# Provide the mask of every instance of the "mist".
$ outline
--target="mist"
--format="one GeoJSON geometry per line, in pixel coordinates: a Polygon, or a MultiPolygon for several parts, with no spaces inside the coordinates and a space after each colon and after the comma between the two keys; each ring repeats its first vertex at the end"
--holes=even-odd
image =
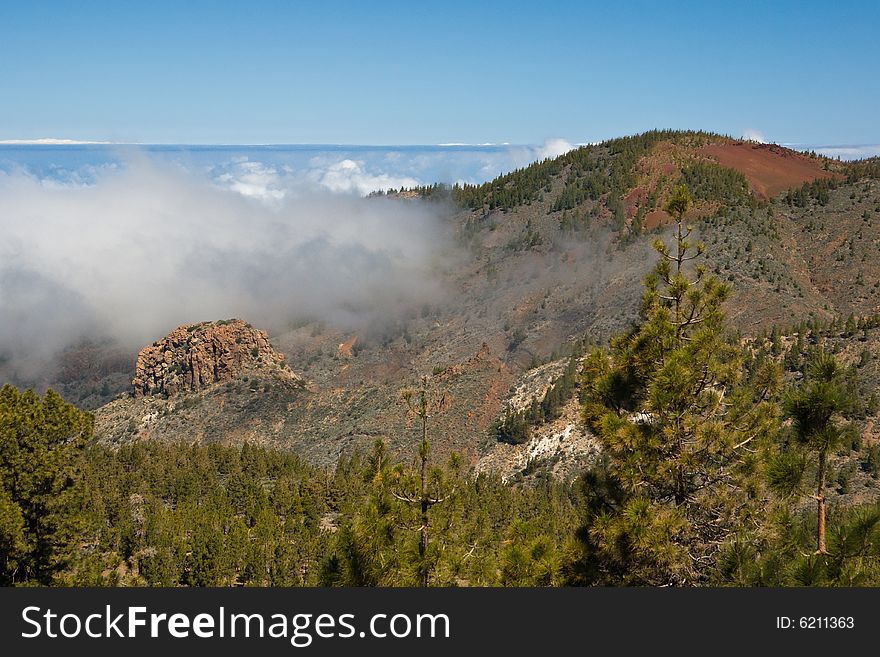
{"type": "Polygon", "coordinates": [[[319,320],[344,328],[391,321],[416,304],[440,301],[445,293],[434,272],[453,244],[436,207],[417,202],[334,193],[297,177],[272,179],[268,195],[263,171],[249,169],[249,179],[220,181],[183,168],[135,156],[121,168],[101,172],[92,185],[58,184],[22,172],[0,173],[0,365],[20,379],[31,379],[43,373],[59,350],[84,339],[107,339],[130,351],[152,342],[182,323],[238,317],[274,333],[296,321],[319,320]]]}

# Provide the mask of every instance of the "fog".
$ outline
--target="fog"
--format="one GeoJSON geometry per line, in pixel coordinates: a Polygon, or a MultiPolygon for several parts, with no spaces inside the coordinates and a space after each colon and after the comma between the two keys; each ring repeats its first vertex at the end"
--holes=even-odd
{"type": "Polygon", "coordinates": [[[126,166],[104,172],[90,185],[57,184],[22,172],[0,173],[0,354],[6,370],[22,380],[37,376],[59,350],[83,338],[112,340],[132,351],[183,323],[237,317],[277,332],[293,321],[317,319],[346,328],[392,320],[416,304],[440,301],[444,292],[434,272],[451,243],[437,209],[416,202],[333,193],[322,186],[297,178],[272,180],[269,195],[260,172],[251,168],[248,179],[219,181],[182,168],[133,156],[126,166]]]}

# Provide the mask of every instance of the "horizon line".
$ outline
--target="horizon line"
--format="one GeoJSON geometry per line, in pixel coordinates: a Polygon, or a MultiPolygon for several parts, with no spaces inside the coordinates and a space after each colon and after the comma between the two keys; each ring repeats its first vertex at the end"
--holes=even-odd
{"type": "MultiPolygon", "coordinates": [[[[538,147],[542,145],[538,143],[489,142],[479,143],[452,142],[436,143],[356,143],[334,142],[178,142],[171,141],[167,142],[82,140],[55,138],[40,138],[36,139],[0,139],[0,145],[31,146],[67,146],[90,145],[119,146],[234,146],[238,147],[251,146],[303,146],[326,147],[406,148],[425,147],[460,148],[491,148],[522,147],[538,147]]],[[[587,145],[579,143],[575,146],[587,145]]]]}

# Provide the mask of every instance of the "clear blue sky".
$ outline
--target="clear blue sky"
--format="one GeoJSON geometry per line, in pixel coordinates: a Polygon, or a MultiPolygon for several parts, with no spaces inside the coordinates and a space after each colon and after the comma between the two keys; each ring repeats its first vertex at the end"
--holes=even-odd
{"type": "Polygon", "coordinates": [[[859,144],[880,142],[880,1],[679,2],[487,2],[222,2],[49,2],[1,0],[0,5],[0,139],[50,137],[149,142],[415,144],[453,142],[539,143],[549,136],[580,143],[659,127],[702,128],[739,136],[751,128],[774,141],[807,144],[859,144]]]}

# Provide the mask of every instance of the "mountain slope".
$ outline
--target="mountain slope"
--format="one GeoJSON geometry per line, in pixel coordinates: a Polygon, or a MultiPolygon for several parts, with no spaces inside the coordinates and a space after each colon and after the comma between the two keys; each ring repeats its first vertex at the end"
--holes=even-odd
{"type": "MultiPolygon", "coordinates": [[[[304,381],[304,387],[242,377],[182,396],[170,411],[161,399],[114,402],[99,412],[99,434],[109,440],[131,440],[132,419],[139,438],[272,442],[292,449],[318,463],[332,463],[345,451],[384,439],[398,452],[410,454],[418,436],[398,397],[401,389],[412,386],[422,374],[433,374],[445,397],[444,411],[433,419],[432,441],[440,455],[456,450],[473,463],[497,450],[490,428],[532,367],[576,351],[583,340],[601,342],[637,321],[643,278],[656,260],[649,243],[667,231],[663,202],[675,184],[687,182],[697,201],[692,218],[697,236],[707,243],[706,267],[734,287],[726,311],[744,335],[755,335],[775,325],[789,325],[801,319],[880,313],[880,268],[874,255],[880,242],[880,181],[871,162],[852,165],[705,133],[660,131],[586,147],[507,175],[486,184],[449,189],[438,186],[400,193],[398,203],[449,203],[447,226],[455,234],[459,251],[435,272],[447,289],[446,299],[415,308],[406,316],[352,333],[313,322],[272,335],[272,342],[304,381]],[[142,419],[158,412],[159,420],[145,424],[142,419]]],[[[120,391],[121,372],[115,369],[103,378],[89,379],[92,388],[111,380],[114,391],[120,391]]]]}

